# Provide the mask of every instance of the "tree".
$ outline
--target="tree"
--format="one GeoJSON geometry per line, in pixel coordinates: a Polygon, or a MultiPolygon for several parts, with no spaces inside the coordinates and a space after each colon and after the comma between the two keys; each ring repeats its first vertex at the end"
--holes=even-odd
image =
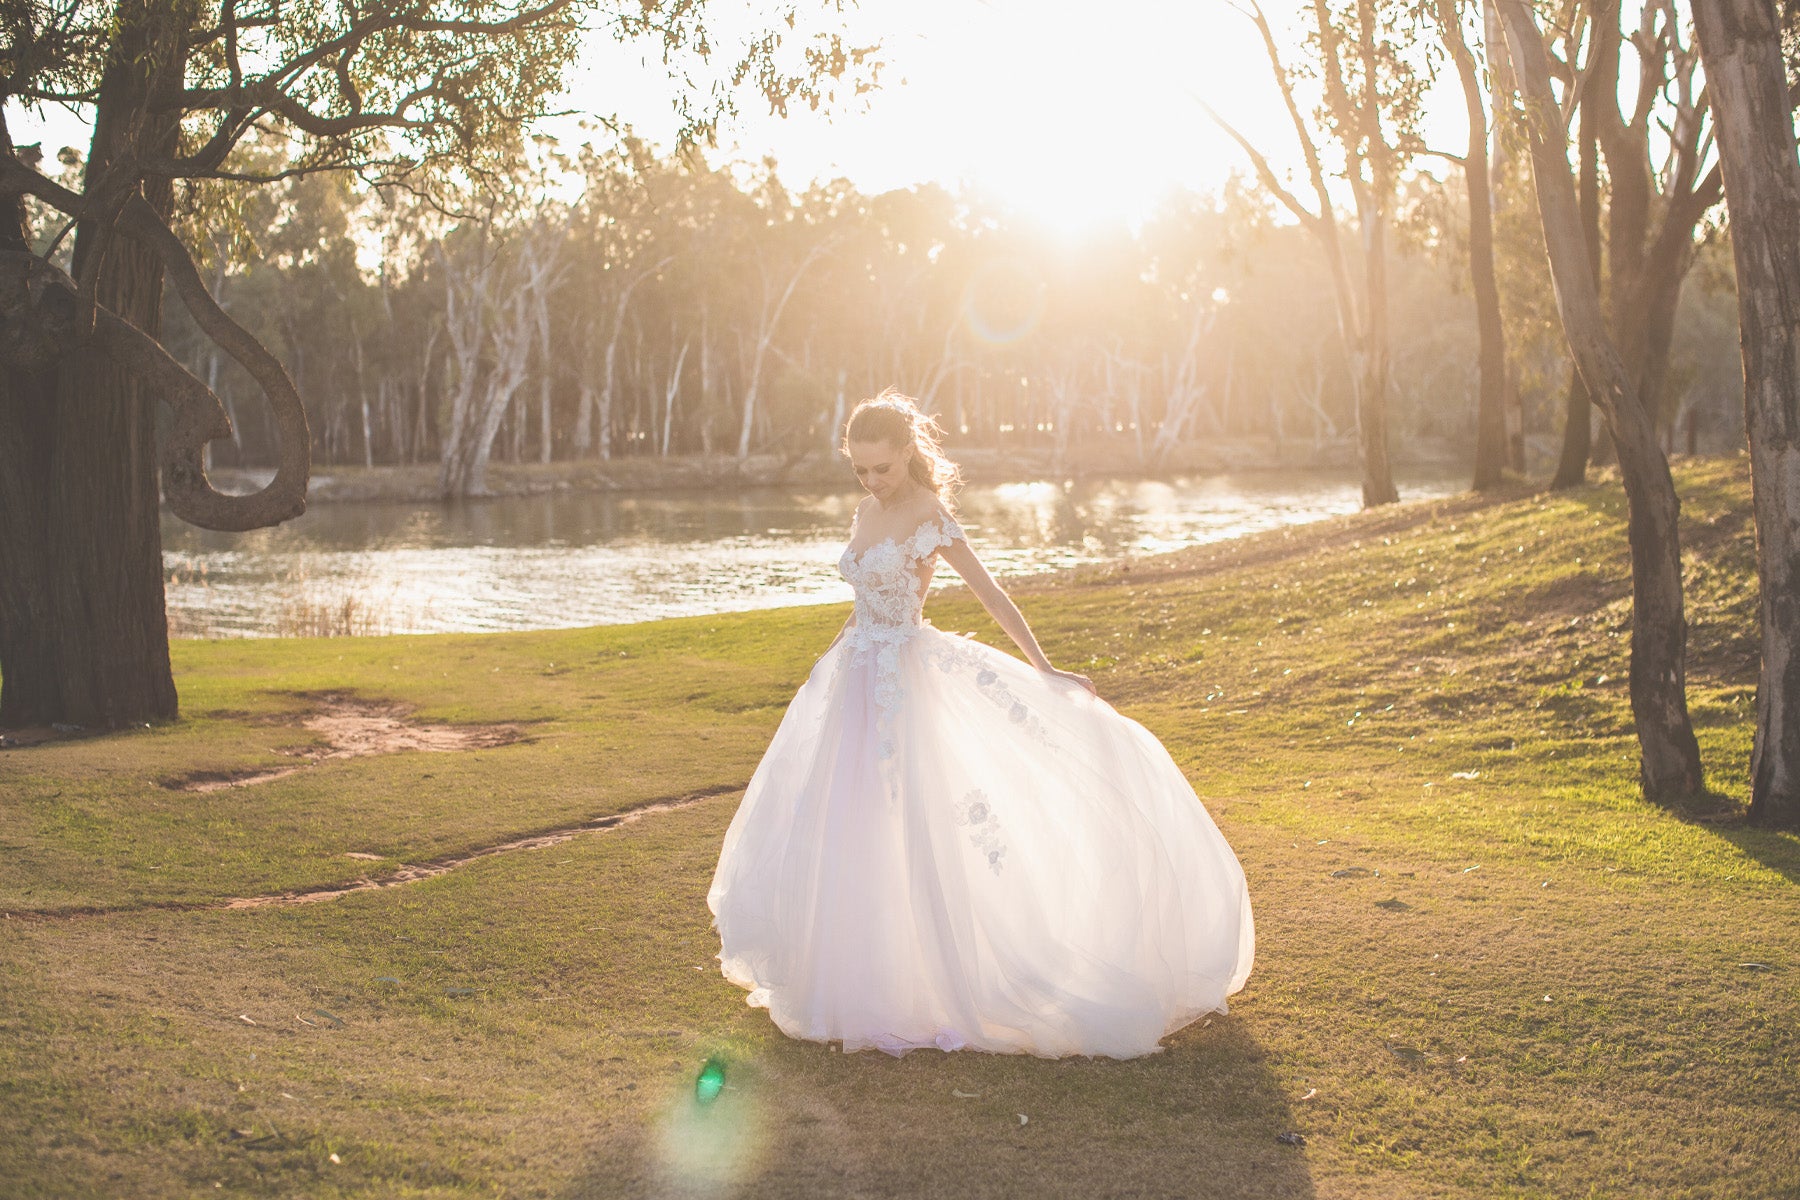
{"type": "Polygon", "coordinates": [[[1608,331],[1587,259],[1587,247],[1566,155],[1569,129],[1554,94],[1543,40],[1526,0],[1498,0],[1521,96],[1545,241],[1568,345],[1589,393],[1600,407],[1617,448],[1626,495],[1633,592],[1629,691],[1641,752],[1640,777],[1644,793],[1651,798],[1680,800],[1702,793],[1701,765],[1685,699],[1685,625],[1677,519],[1680,506],[1649,410],[1608,331]]]}
{"type": "MultiPolygon", "coordinates": [[[[525,383],[532,353],[541,343],[539,317],[546,296],[566,269],[567,242],[541,213],[499,247],[491,246],[489,222],[478,222],[453,254],[439,240],[435,248],[446,291],[446,324],[457,369],[449,394],[449,422],[441,454],[439,492],[445,499],[486,493],[486,470],[500,426],[525,383]]],[[[547,375],[550,364],[540,358],[539,370],[547,375]]]]}
{"type": "Polygon", "coordinates": [[[1508,456],[1505,413],[1507,367],[1505,337],[1495,265],[1493,204],[1487,117],[1476,63],[1463,32],[1463,18],[1458,0],[1435,0],[1433,12],[1441,38],[1454,64],[1464,98],[1468,127],[1467,149],[1461,159],[1468,195],[1470,275],[1476,306],[1479,340],[1477,434],[1473,488],[1488,491],[1501,483],[1508,456]]]}
{"type": "Polygon", "coordinates": [[[1752,763],[1751,819],[1770,825],[1800,828],[1800,159],[1791,111],[1797,94],[1784,72],[1780,21],[1773,0],[1694,0],[1695,21],[1715,113],[1736,268],[1745,390],[1745,422],[1750,445],[1761,601],[1762,658],[1752,763]]]}
{"type": "Polygon", "coordinates": [[[1315,137],[1303,118],[1292,77],[1283,64],[1272,29],[1256,0],[1247,0],[1246,13],[1256,26],[1302,149],[1315,201],[1316,212],[1279,181],[1267,159],[1248,139],[1209,107],[1208,114],[1250,156],[1260,181],[1317,238],[1330,272],[1346,354],[1354,366],[1365,508],[1397,501],[1389,457],[1388,408],[1390,361],[1388,296],[1389,224],[1398,175],[1408,153],[1400,147],[1414,141],[1423,86],[1398,50],[1395,29],[1404,8],[1387,0],[1353,0],[1345,13],[1334,12],[1326,0],[1313,0],[1309,39],[1323,87],[1322,120],[1345,154],[1342,175],[1352,193],[1362,253],[1360,288],[1354,283],[1315,137]]]}
{"type": "Polygon", "coordinates": [[[705,137],[742,80],[774,106],[828,101],[839,78],[867,82],[866,51],[843,45],[835,31],[793,34],[798,7],[779,5],[714,81],[705,78],[714,40],[702,1],[661,6],[603,0],[375,0],[341,7],[232,0],[174,5],[153,0],[14,0],[0,15],[5,41],[0,102],[73,104],[91,109],[95,128],[79,192],[47,178],[17,154],[0,116],[0,311],[6,319],[0,363],[0,724],[54,721],[112,727],[177,716],[162,595],[154,403],[162,400],[174,413],[160,459],[161,486],[174,513],[209,528],[244,529],[276,523],[302,511],[309,468],[305,411],[282,365],[213,302],[172,226],[179,181],[271,182],[233,154],[252,129],[282,127],[299,145],[289,172],[348,171],[434,193],[452,178],[478,182],[503,175],[527,127],[558,93],[590,19],[616,37],[653,43],[670,62],[686,140],[705,137]],[[157,345],[165,277],[205,332],[258,378],[282,427],[282,464],[272,484],[251,498],[223,496],[207,483],[202,446],[232,431],[215,395],[157,345]],[[72,279],[32,253],[21,194],[30,194],[75,223],[72,279]],[[799,62],[786,52],[805,36],[799,62]]]}
{"type": "MultiPolygon", "coordinates": [[[[1712,138],[1708,93],[1697,78],[1698,53],[1687,41],[1675,0],[1649,0],[1636,10],[1638,26],[1627,38],[1622,23],[1626,11],[1616,2],[1591,7],[1568,33],[1566,61],[1556,64],[1577,97],[1582,212],[1594,272],[1604,263],[1611,336],[1653,422],[1664,419],[1670,350],[1682,285],[1695,256],[1695,228],[1721,197],[1722,176],[1716,164],[1704,170],[1712,138]],[[1629,114],[1619,104],[1624,47],[1629,44],[1638,65],[1629,114]],[[1605,231],[1601,233],[1601,156],[1605,162],[1605,231]],[[1578,60],[1584,28],[1589,45],[1586,63],[1578,60]]],[[[1589,392],[1571,384],[1564,447],[1554,486],[1576,486],[1584,480],[1589,450],[1589,392]]]]}

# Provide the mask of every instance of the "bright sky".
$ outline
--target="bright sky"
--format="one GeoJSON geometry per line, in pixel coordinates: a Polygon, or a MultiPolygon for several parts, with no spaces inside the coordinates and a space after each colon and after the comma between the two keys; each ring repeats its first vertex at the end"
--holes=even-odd
{"type": "MultiPolygon", "coordinates": [[[[852,41],[884,43],[883,88],[829,117],[799,109],[784,120],[761,113],[754,100],[720,139],[731,153],[753,160],[772,154],[789,186],[842,175],[868,193],[928,181],[976,190],[1048,225],[1073,231],[1098,222],[1141,218],[1172,188],[1212,189],[1248,162],[1203,113],[1194,97],[1208,101],[1280,163],[1297,161],[1297,150],[1254,27],[1223,0],[1113,0],[1105,6],[1061,0],[865,0],[845,16],[852,41]]],[[[619,115],[652,140],[667,146],[673,132],[667,80],[658,61],[641,62],[640,52],[602,41],[593,47],[571,87],[571,106],[619,115]]],[[[85,142],[84,129],[67,114],[51,113],[47,126],[10,112],[15,141],[85,142]]],[[[1447,94],[1433,108],[1459,121],[1461,98],[1447,94]]],[[[730,0],[713,0],[722,27],[736,10],[730,0]]],[[[1458,145],[1464,134],[1458,126],[1441,131],[1447,144],[1458,145]]]]}
{"type": "MultiPolygon", "coordinates": [[[[799,110],[785,120],[749,112],[724,137],[746,158],[772,153],[791,185],[841,174],[869,193],[931,180],[980,191],[1052,225],[1072,230],[1101,220],[1140,218],[1174,187],[1211,189],[1248,162],[1203,113],[1194,97],[1204,98],[1281,162],[1297,151],[1257,36],[1249,21],[1221,0],[1115,0],[1104,6],[1060,0],[864,0],[846,18],[852,40],[883,43],[882,89],[829,117],[799,110]]],[[[592,83],[577,83],[576,94],[596,109],[608,107],[608,89],[624,84],[648,101],[660,82],[653,72],[631,78],[635,64],[603,51],[593,59],[592,83]]],[[[647,114],[634,122],[658,141],[671,131],[654,104],[635,100],[627,110],[647,114]]]]}

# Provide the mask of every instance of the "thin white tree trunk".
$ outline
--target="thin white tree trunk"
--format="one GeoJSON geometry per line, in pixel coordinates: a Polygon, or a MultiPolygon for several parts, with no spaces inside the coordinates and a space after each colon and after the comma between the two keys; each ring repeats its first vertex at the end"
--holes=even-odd
{"type": "Polygon", "coordinates": [[[763,365],[781,317],[802,276],[830,245],[828,238],[812,246],[803,256],[789,277],[778,298],[771,298],[765,285],[764,302],[761,309],[757,339],[744,395],[736,457],[741,461],[748,457],[755,424],[763,365]]]}

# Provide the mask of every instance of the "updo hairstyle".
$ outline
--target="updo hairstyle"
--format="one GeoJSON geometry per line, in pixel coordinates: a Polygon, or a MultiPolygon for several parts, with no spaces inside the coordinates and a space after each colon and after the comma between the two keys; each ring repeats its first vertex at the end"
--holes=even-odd
{"type": "Polygon", "coordinates": [[[853,411],[846,425],[842,448],[847,457],[850,443],[883,443],[902,448],[910,446],[914,452],[908,463],[909,475],[938,498],[947,509],[952,507],[954,491],[962,486],[961,470],[944,452],[941,445],[942,429],[936,420],[920,410],[915,400],[890,386],[874,398],[863,401],[853,411]]]}

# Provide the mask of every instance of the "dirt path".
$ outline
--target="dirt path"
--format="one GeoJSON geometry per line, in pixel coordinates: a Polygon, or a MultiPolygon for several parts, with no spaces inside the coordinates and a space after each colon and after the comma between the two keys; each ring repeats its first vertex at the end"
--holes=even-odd
{"type": "MultiPolygon", "coordinates": [[[[62,920],[114,916],[155,911],[194,911],[239,910],[330,901],[356,893],[395,887],[434,878],[486,857],[516,851],[544,849],[586,834],[610,831],[654,815],[685,809],[716,797],[743,791],[742,784],[716,786],[656,801],[574,825],[547,830],[415,864],[403,864],[391,874],[261,895],[235,897],[223,900],[156,902],[111,906],[88,906],[41,910],[17,909],[0,914],[0,920],[62,920]]],[[[344,857],[367,860],[373,856],[353,852],[344,857]]]]}

